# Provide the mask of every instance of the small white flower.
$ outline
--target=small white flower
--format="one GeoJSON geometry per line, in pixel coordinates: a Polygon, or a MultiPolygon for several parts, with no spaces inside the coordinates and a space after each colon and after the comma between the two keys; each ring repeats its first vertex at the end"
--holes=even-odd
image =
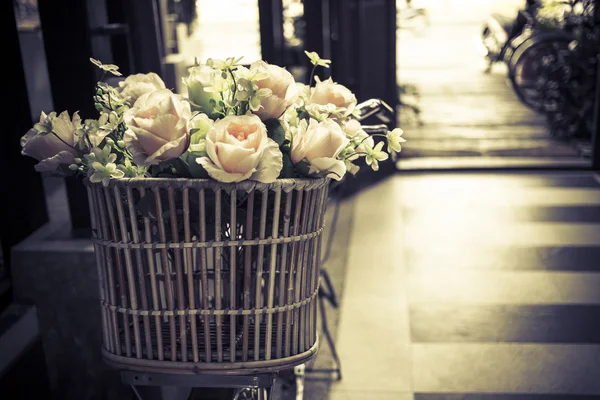
{"type": "Polygon", "coordinates": [[[388,132],[387,137],[388,146],[387,147],[388,152],[401,152],[401,144],[407,141],[400,136],[403,134],[403,130],[399,128],[396,128],[390,132],[388,132]]]}
{"type": "Polygon", "coordinates": [[[98,162],[93,162],[91,168],[92,166],[93,171],[90,177],[90,182],[95,183],[102,182],[103,186],[108,186],[109,182],[111,178],[120,178],[124,177],[125,173],[121,170],[117,168],[116,164],[111,162],[104,165],[98,162]]]}
{"type": "Polygon", "coordinates": [[[116,76],[120,76],[122,75],[118,70],[119,67],[113,64],[104,64],[98,60],[94,59],[95,58],[90,58],[90,61],[99,68],[116,76]]]}
{"type": "Polygon", "coordinates": [[[380,142],[373,148],[365,148],[367,154],[365,160],[367,165],[371,166],[374,171],[378,171],[379,167],[379,162],[387,160],[389,156],[382,149],[384,142],[380,142]]]}
{"type": "Polygon", "coordinates": [[[124,177],[133,178],[140,177],[144,177],[146,173],[147,169],[145,167],[133,165],[130,160],[126,158],[124,161],[124,164],[120,164],[116,167],[124,173],[124,177]]]}
{"type": "Polygon", "coordinates": [[[225,60],[213,59],[209,58],[206,63],[209,66],[216,69],[225,70],[233,70],[239,66],[239,62],[243,57],[236,58],[232,57],[229,57],[225,60]]]}
{"type": "Polygon", "coordinates": [[[328,69],[331,63],[331,60],[323,59],[322,60],[318,54],[319,53],[305,51],[305,53],[308,57],[313,65],[318,66],[322,66],[328,69]]]}

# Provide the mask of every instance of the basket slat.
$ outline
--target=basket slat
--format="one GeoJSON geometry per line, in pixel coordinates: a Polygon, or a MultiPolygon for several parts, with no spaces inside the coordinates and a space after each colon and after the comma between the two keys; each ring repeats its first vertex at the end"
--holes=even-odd
{"type": "MultiPolygon", "coordinates": [[[[174,259],[177,288],[177,304],[178,309],[185,309],[183,275],[182,260],[182,253],[183,249],[174,249],[174,259]]],[[[170,219],[171,235],[173,242],[179,242],[179,234],[177,212],[175,202],[175,196],[173,187],[168,187],[168,199],[170,219]]],[[[186,317],[184,316],[180,316],[179,321],[181,329],[177,340],[179,341],[181,348],[187,348],[186,317]]],[[[187,352],[182,351],[183,362],[187,362],[187,352]]]]}
{"type": "MultiPolygon", "coordinates": [[[[264,253],[264,245],[260,244],[258,247],[255,295],[255,308],[263,308],[263,303],[262,289],[263,281],[264,253]]],[[[259,238],[264,240],[266,232],[266,224],[268,200],[268,191],[263,191],[261,197],[261,212],[260,217],[259,238]]],[[[260,329],[262,321],[262,315],[255,315],[254,350],[254,360],[259,361],[260,337],[260,329]]]]}
{"type": "MultiPolygon", "coordinates": [[[[105,268],[105,260],[102,246],[94,245],[96,262],[98,270],[99,296],[101,301],[106,301],[108,298],[106,291],[107,286],[104,272],[105,268]]],[[[101,234],[101,231],[98,212],[99,212],[98,202],[95,197],[95,192],[90,186],[86,187],[89,200],[91,225],[92,229],[92,237],[98,238],[101,234]]],[[[104,346],[112,352],[115,352],[111,337],[108,332],[109,328],[109,321],[107,311],[101,306],[102,330],[103,342],[104,346]]]]}
{"type": "MultiPolygon", "coordinates": [[[[142,308],[146,310],[149,308],[147,287],[144,272],[142,250],[140,249],[135,249],[137,273],[136,279],[140,287],[140,295],[142,308]]],[[[132,241],[135,243],[140,243],[140,239],[138,223],[135,212],[133,191],[131,187],[126,187],[126,193],[128,206],[128,210],[130,218],[132,241]]],[[[148,316],[143,316],[142,319],[144,328],[146,351],[148,358],[153,359],[153,350],[151,342],[150,320],[148,316]]]]}
{"type": "MultiPolygon", "coordinates": [[[[271,253],[269,269],[269,278],[267,300],[267,307],[269,308],[273,307],[274,299],[275,282],[277,265],[277,244],[271,244],[271,253]]],[[[273,225],[271,237],[272,238],[278,237],[279,227],[279,222],[281,199],[281,189],[275,189],[275,200],[273,216],[273,225]]],[[[266,318],[266,347],[265,360],[271,360],[272,326],[273,314],[268,314],[266,318]]]]}
{"type": "MultiPolygon", "coordinates": [[[[214,278],[215,308],[217,310],[222,310],[222,284],[221,269],[222,257],[221,248],[213,248],[214,270],[215,280],[214,278]]],[[[221,240],[221,189],[216,189],[215,194],[215,241],[221,240]]],[[[217,347],[217,362],[223,362],[223,348],[222,325],[222,316],[217,315],[215,316],[216,322],[216,329],[217,333],[216,337],[217,347]]]]}
{"type": "MultiPolygon", "coordinates": [[[[107,285],[110,302],[113,304],[117,304],[116,293],[116,288],[113,271],[113,258],[112,254],[114,250],[109,248],[105,248],[104,268],[107,276],[107,285]]],[[[104,192],[102,186],[96,186],[96,199],[98,203],[100,212],[102,232],[102,236],[105,240],[109,238],[109,231],[107,219],[107,207],[104,198],[104,192]]],[[[121,345],[119,335],[119,328],[117,314],[112,312],[110,315],[110,329],[113,340],[113,344],[114,350],[117,355],[121,355],[121,345]]]]}
{"type": "MultiPolygon", "coordinates": [[[[250,308],[251,294],[251,284],[252,246],[249,245],[245,247],[244,270],[243,308],[245,309],[250,308]]],[[[253,235],[253,216],[255,192],[253,191],[248,194],[247,204],[246,231],[246,239],[252,239],[253,235]]],[[[249,355],[249,338],[250,320],[248,315],[244,315],[243,320],[243,340],[242,361],[247,362],[249,355]]]]}
{"type": "MultiPolygon", "coordinates": [[[[134,278],[133,269],[133,265],[131,255],[131,250],[127,249],[123,249],[127,277],[127,281],[129,292],[129,299],[130,307],[134,310],[138,310],[137,293],[135,285],[137,279],[134,278]]],[[[129,240],[128,235],[127,223],[123,209],[123,205],[121,201],[121,195],[119,187],[115,186],[113,188],[117,213],[121,235],[121,240],[125,242],[129,240]]],[[[135,353],[137,358],[141,358],[142,353],[139,320],[138,316],[132,316],[135,348],[135,353]]]]}
{"type": "MultiPolygon", "coordinates": [[[[210,309],[209,299],[208,284],[207,252],[206,247],[200,250],[201,278],[202,308],[206,309],[210,309]]],[[[203,187],[199,192],[199,227],[200,241],[205,242],[206,240],[206,215],[205,190],[203,187]]],[[[211,339],[209,321],[209,315],[204,315],[203,324],[205,343],[205,362],[211,362],[212,358],[211,349],[211,339]]]]}
{"type": "MultiPolygon", "coordinates": [[[[295,282],[297,274],[296,271],[296,267],[298,264],[298,256],[300,243],[293,243],[290,258],[290,272],[288,282],[288,304],[297,301],[296,292],[295,290],[296,286],[295,282]]],[[[294,237],[301,233],[301,223],[303,199],[304,191],[297,191],[296,206],[294,218],[294,237]]],[[[286,336],[284,357],[290,357],[292,350],[294,333],[290,330],[288,330],[286,336]]],[[[295,310],[291,310],[286,313],[286,325],[291,326],[294,319],[295,310]]],[[[294,325],[297,329],[297,321],[294,325]]]]}
{"type": "MultiPolygon", "coordinates": [[[[157,264],[157,272],[161,272],[170,277],[163,281],[166,300],[166,307],[173,311],[174,307],[173,281],[170,279],[171,273],[167,249],[162,249],[161,254],[160,263],[157,264]]],[[[159,240],[162,242],[166,242],[166,233],[161,196],[161,192],[159,187],[155,187],[154,191],[156,210],[158,221],[159,240]]],[[[170,329],[170,342],[169,347],[171,356],[171,361],[177,361],[177,341],[175,319],[173,315],[168,317],[170,329]]]]}
{"type": "MultiPolygon", "coordinates": [[[[229,226],[230,234],[230,238],[235,240],[237,237],[237,190],[232,188],[230,198],[230,221],[229,226]]],[[[230,268],[229,278],[229,309],[237,309],[237,281],[236,276],[237,272],[234,268],[230,268]]],[[[230,335],[230,349],[236,349],[237,344],[236,316],[231,315],[229,323],[231,328],[230,335]]],[[[230,265],[237,265],[237,247],[230,247],[229,262],[230,265]]],[[[236,351],[230,351],[230,362],[236,362],[236,351]]]]}
{"type": "MultiPolygon", "coordinates": [[[[192,249],[187,248],[185,252],[184,264],[187,268],[186,272],[187,280],[188,299],[189,309],[195,309],[195,288],[193,276],[193,272],[195,272],[192,249]]],[[[184,230],[184,240],[188,242],[191,241],[190,210],[189,188],[185,188],[183,191],[183,208],[184,230]]],[[[196,325],[197,317],[191,315],[190,320],[190,330],[192,349],[192,358],[194,362],[199,362],[198,342],[197,323],[196,325]]],[[[194,250],[194,254],[198,251],[194,250]]]]}
{"type": "MultiPolygon", "coordinates": [[[[279,286],[278,303],[280,306],[286,304],[286,294],[287,292],[285,284],[286,284],[285,279],[288,274],[291,274],[287,260],[287,251],[289,245],[284,243],[281,248],[281,258],[279,280],[279,286]]],[[[276,358],[282,358],[283,347],[282,333],[285,314],[281,313],[277,313],[277,320],[276,343],[276,358]]],[[[293,192],[288,192],[286,196],[284,217],[283,236],[289,236],[290,221],[293,199],[293,192]]]]}
{"type": "MultiPolygon", "coordinates": [[[[151,249],[147,249],[146,254],[146,259],[149,271],[149,275],[151,288],[153,310],[156,311],[160,310],[160,301],[158,288],[158,284],[156,278],[158,271],[155,264],[155,257],[153,252],[151,249]]],[[[160,316],[155,316],[155,320],[157,340],[157,352],[158,360],[160,361],[164,360],[164,347],[162,339],[161,320],[160,316]]],[[[148,243],[152,242],[152,225],[148,216],[143,216],[145,240],[148,243]]],[[[151,192],[147,194],[145,188],[140,188],[140,197],[143,198],[147,195],[149,196],[151,192]]]]}

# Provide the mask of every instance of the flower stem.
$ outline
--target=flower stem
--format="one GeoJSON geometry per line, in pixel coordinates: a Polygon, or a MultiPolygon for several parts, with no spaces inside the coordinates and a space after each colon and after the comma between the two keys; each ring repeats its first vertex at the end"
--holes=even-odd
{"type": "Polygon", "coordinates": [[[317,66],[318,65],[314,64],[312,69],[309,81],[308,83],[309,87],[312,85],[312,81],[313,81],[317,66]]]}
{"type": "Polygon", "coordinates": [[[373,137],[374,136],[386,137],[387,139],[387,136],[383,134],[371,134],[362,139],[361,141],[356,147],[360,146],[360,145],[368,139],[373,137]]]}
{"type": "Polygon", "coordinates": [[[356,155],[366,155],[369,153],[363,152],[355,152],[351,154],[344,158],[344,160],[347,160],[356,155]]]}
{"type": "Polygon", "coordinates": [[[232,70],[231,69],[227,69],[230,74],[232,78],[233,82],[233,87],[231,104],[234,104],[235,100],[235,96],[237,91],[237,83],[234,75],[232,70]]]}

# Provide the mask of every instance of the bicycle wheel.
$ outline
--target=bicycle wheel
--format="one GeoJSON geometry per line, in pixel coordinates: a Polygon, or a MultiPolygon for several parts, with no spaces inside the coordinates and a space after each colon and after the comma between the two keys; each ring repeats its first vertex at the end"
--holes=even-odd
{"type": "Polygon", "coordinates": [[[545,104],[544,93],[540,89],[543,69],[555,62],[561,52],[569,51],[569,43],[573,40],[567,33],[557,31],[535,32],[528,31],[519,37],[515,38],[507,53],[510,83],[515,93],[521,102],[531,109],[542,114],[545,104]]]}

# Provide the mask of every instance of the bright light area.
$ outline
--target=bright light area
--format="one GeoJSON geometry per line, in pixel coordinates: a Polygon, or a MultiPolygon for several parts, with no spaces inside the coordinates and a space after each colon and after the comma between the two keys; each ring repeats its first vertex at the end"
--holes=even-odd
{"type": "Polygon", "coordinates": [[[243,57],[242,63],[249,63],[261,59],[259,15],[258,5],[256,1],[248,0],[196,0],[198,20],[197,28],[190,37],[180,41],[182,48],[180,52],[184,54],[186,58],[193,60],[196,56],[200,62],[205,62],[207,58],[224,59],[228,57],[243,57]]]}

